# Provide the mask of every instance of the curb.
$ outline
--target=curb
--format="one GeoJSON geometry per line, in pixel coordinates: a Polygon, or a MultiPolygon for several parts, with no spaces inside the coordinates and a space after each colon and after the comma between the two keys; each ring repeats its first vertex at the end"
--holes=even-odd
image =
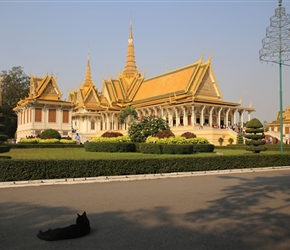
{"type": "Polygon", "coordinates": [[[159,174],[149,174],[114,176],[87,177],[81,178],[56,179],[40,180],[16,181],[0,182],[0,188],[25,187],[42,186],[55,185],[78,184],[98,183],[102,183],[120,181],[128,181],[145,180],[160,179],[169,178],[190,177],[211,175],[215,175],[243,173],[250,173],[271,171],[284,170],[290,170],[290,166],[280,166],[276,167],[252,168],[221,170],[204,171],[186,172],[163,173],[159,174]]]}

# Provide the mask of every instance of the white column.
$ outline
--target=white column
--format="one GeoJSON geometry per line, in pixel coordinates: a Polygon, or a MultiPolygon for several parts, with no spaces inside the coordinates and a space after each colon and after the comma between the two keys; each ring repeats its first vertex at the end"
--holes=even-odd
{"type": "Polygon", "coordinates": [[[209,125],[212,126],[213,124],[212,125],[213,122],[212,115],[214,108],[214,107],[213,105],[210,109],[210,114],[209,121],[209,125]]]}
{"type": "Polygon", "coordinates": [[[243,127],[244,118],[243,120],[243,118],[244,110],[242,110],[239,112],[240,116],[240,126],[243,127]]]}
{"type": "Polygon", "coordinates": [[[115,128],[115,124],[114,115],[116,114],[112,113],[111,116],[112,129],[114,132],[115,128]]]}
{"type": "Polygon", "coordinates": [[[220,120],[220,115],[223,108],[219,108],[218,113],[218,123],[219,129],[221,125],[220,120]]]}
{"type": "Polygon", "coordinates": [[[152,108],[154,112],[154,116],[159,117],[158,114],[158,112],[156,107],[154,107],[152,108]]]}
{"type": "Polygon", "coordinates": [[[188,117],[186,111],[186,107],[184,106],[181,107],[183,111],[183,124],[184,126],[188,126],[188,117]]]}
{"type": "Polygon", "coordinates": [[[236,117],[238,109],[235,109],[233,112],[233,118],[232,125],[236,125],[237,124],[237,120],[236,117]]]}
{"type": "Polygon", "coordinates": [[[228,116],[230,109],[229,107],[226,111],[226,117],[225,122],[225,126],[228,127],[228,116]]]}
{"type": "Polygon", "coordinates": [[[201,111],[200,124],[200,126],[203,126],[204,124],[204,112],[205,106],[202,106],[201,111]]]}
{"type": "Polygon", "coordinates": [[[168,109],[168,112],[169,116],[168,114],[169,120],[169,126],[172,127],[173,125],[173,110],[168,109]]]}
{"type": "Polygon", "coordinates": [[[250,121],[251,119],[251,115],[252,111],[248,111],[248,120],[246,121],[250,121]]]}
{"type": "Polygon", "coordinates": [[[42,109],[42,113],[43,121],[44,129],[48,128],[47,127],[48,114],[47,113],[47,108],[45,105],[42,109]]]}
{"type": "Polygon", "coordinates": [[[192,110],[191,121],[193,127],[195,124],[195,106],[192,106],[192,110]]]}
{"type": "Polygon", "coordinates": [[[166,117],[165,117],[163,108],[161,106],[159,107],[160,109],[160,115],[162,119],[166,120],[166,117]]]}
{"type": "Polygon", "coordinates": [[[176,123],[175,125],[176,127],[180,125],[180,118],[179,114],[178,109],[177,107],[174,108],[176,123]]]}

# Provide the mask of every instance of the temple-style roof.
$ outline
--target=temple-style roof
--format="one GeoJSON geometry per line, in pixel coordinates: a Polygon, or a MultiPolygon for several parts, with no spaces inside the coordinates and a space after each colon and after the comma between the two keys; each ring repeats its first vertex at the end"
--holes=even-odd
{"type": "Polygon", "coordinates": [[[68,100],[74,104],[74,110],[76,111],[80,109],[84,110],[82,109],[93,111],[103,111],[107,109],[108,109],[109,105],[108,100],[98,92],[92,79],[91,72],[90,60],[90,56],[88,52],[88,57],[85,77],[84,81],[78,89],[79,90],[75,91],[69,92],[68,96],[68,100]]]}
{"type": "MultiPolygon", "coordinates": [[[[102,91],[98,92],[95,88],[91,75],[90,61],[88,56],[88,61],[84,83],[80,86],[79,90],[69,93],[69,100],[73,102],[75,106],[75,110],[82,108],[93,110],[120,110],[127,105],[131,105],[137,108],[150,107],[158,105],[158,106],[191,104],[214,105],[226,107],[239,107],[240,103],[231,102],[222,100],[222,96],[211,65],[211,56],[207,61],[203,62],[203,56],[196,62],[151,78],[145,80],[145,76],[138,71],[135,60],[135,56],[132,25],[130,20],[130,28],[127,51],[126,61],[124,69],[116,78],[110,77],[102,82],[102,91]]],[[[255,111],[250,107],[246,108],[246,110],[255,111]]]]}
{"type": "Polygon", "coordinates": [[[16,111],[21,108],[24,107],[29,104],[40,104],[55,105],[60,106],[58,105],[67,106],[71,106],[73,105],[69,102],[64,101],[60,100],[62,94],[61,94],[57,84],[56,79],[52,76],[38,77],[30,75],[30,90],[28,95],[25,99],[21,99],[17,104],[17,106],[12,110],[16,111]]]}
{"type": "MultiPolygon", "coordinates": [[[[282,111],[282,115],[283,123],[289,124],[290,122],[290,106],[286,108],[284,108],[286,109],[282,111]]],[[[276,125],[274,124],[279,125],[280,123],[280,111],[278,111],[276,116],[276,120],[275,120],[271,122],[267,124],[269,125],[276,125]]]]}

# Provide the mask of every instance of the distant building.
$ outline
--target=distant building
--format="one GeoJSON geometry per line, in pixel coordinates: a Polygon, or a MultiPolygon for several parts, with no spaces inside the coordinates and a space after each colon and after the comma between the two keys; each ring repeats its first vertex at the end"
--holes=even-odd
{"type": "MultiPolygon", "coordinates": [[[[97,90],[91,76],[90,56],[88,56],[85,79],[78,89],[69,93],[67,102],[57,101],[55,106],[59,119],[53,124],[44,119],[49,119],[47,99],[42,103],[41,112],[43,116],[42,125],[34,123],[26,129],[23,122],[28,117],[24,113],[28,104],[35,109],[36,106],[32,103],[32,97],[28,100],[19,102],[15,110],[20,115],[17,136],[23,136],[38,132],[49,126],[67,133],[69,125],[64,127],[61,118],[63,114],[62,110],[67,110],[73,131],[80,133],[83,142],[93,137],[99,135],[107,131],[118,131],[126,134],[128,125],[118,123],[118,114],[127,106],[133,106],[136,110],[139,117],[153,115],[166,119],[175,135],[199,128],[208,128],[209,140],[216,140],[213,135],[217,132],[216,128],[226,128],[233,125],[244,123],[244,112],[248,114],[247,120],[250,120],[250,114],[255,111],[252,107],[241,107],[241,103],[230,102],[223,99],[211,65],[211,57],[203,63],[203,56],[196,62],[151,78],[146,79],[144,74],[139,72],[136,65],[132,27],[132,22],[130,26],[126,61],[124,69],[116,78],[103,79],[101,92],[97,90]]],[[[54,99],[59,96],[55,80],[51,80],[50,90],[55,92],[54,99]]]]}
{"type": "Polygon", "coordinates": [[[61,135],[65,137],[71,135],[71,118],[73,106],[72,103],[60,100],[61,94],[57,85],[56,80],[54,77],[46,75],[46,76],[42,78],[31,76],[30,81],[30,89],[29,96],[24,99],[19,101],[14,109],[17,115],[17,141],[28,136],[37,136],[44,130],[49,128],[58,130],[61,135]]]}
{"type": "MultiPolygon", "coordinates": [[[[288,144],[289,143],[290,135],[290,106],[284,110],[282,114],[283,124],[283,129],[284,143],[285,143],[287,139],[288,144]]],[[[277,114],[276,119],[273,121],[269,123],[267,123],[267,127],[269,127],[269,132],[274,132],[270,135],[275,136],[280,139],[280,111],[278,111],[277,114]]]]}

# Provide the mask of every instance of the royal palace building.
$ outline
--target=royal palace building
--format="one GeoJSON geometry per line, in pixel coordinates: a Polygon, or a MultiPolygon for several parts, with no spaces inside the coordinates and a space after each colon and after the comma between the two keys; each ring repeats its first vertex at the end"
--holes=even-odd
{"type": "Polygon", "coordinates": [[[118,115],[125,107],[130,106],[134,107],[139,117],[146,116],[160,116],[168,122],[173,132],[177,135],[189,131],[205,137],[212,143],[216,143],[216,136],[234,137],[235,133],[232,128],[236,126],[243,126],[243,123],[250,119],[250,114],[255,111],[252,107],[242,107],[240,103],[226,101],[222,99],[222,95],[214,74],[211,63],[211,57],[204,61],[203,56],[196,62],[151,78],[146,79],[144,74],[140,73],[136,65],[132,27],[130,22],[130,27],[125,68],[118,76],[102,80],[102,90],[98,91],[92,79],[91,72],[90,57],[88,56],[85,79],[78,89],[69,93],[67,102],[60,100],[61,95],[54,77],[48,76],[41,78],[31,76],[30,91],[29,95],[25,100],[20,100],[14,110],[18,115],[17,139],[31,135],[35,135],[47,128],[57,129],[64,136],[72,136],[73,131],[79,133],[83,142],[100,135],[107,131],[118,131],[126,134],[128,124],[119,124],[118,115]],[[248,120],[244,121],[245,112],[248,120]]]}

